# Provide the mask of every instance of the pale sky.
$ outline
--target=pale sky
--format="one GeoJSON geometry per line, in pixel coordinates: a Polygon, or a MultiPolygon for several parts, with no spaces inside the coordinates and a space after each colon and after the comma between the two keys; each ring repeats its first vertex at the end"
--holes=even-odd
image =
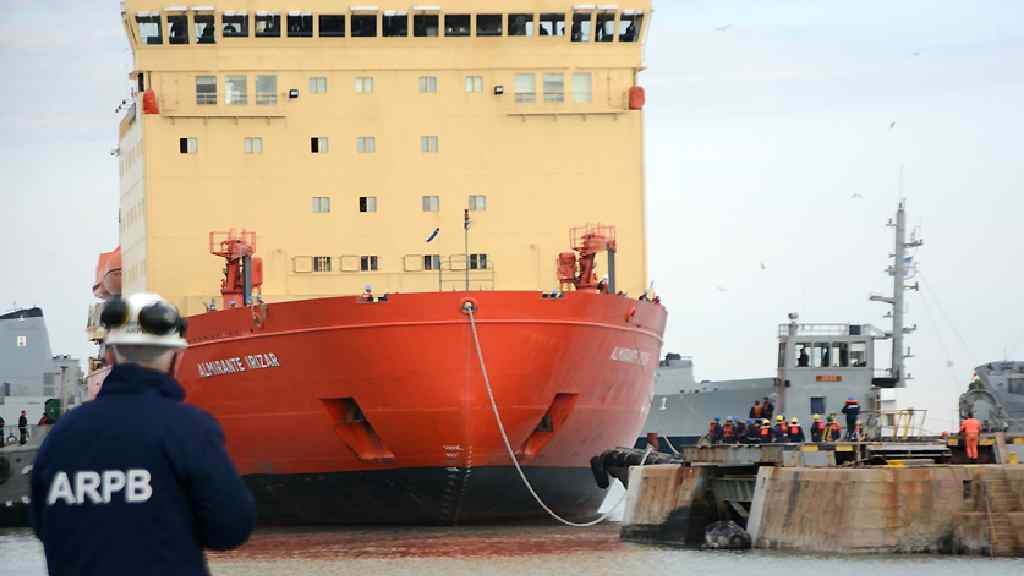
{"type": "MultiPolygon", "coordinates": [[[[890,279],[883,274],[892,237],[884,224],[896,209],[901,164],[910,220],[927,243],[918,253],[923,292],[909,294],[909,321],[920,329],[906,340],[912,349],[910,403],[930,410],[929,429],[950,427],[954,403],[975,365],[1005,357],[1024,359],[1024,313],[1019,303],[1020,222],[1024,212],[1020,142],[1024,133],[1024,4],[1014,1],[743,2],[658,0],[646,48],[648,222],[649,276],[671,312],[664,350],[694,355],[699,378],[774,376],[776,326],[795,310],[805,322],[885,323],[885,305],[867,302],[868,293],[888,291],[890,279]]],[[[9,78],[0,88],[0,168],[5,177],[0,192],[4,231],[0,248],[0,312],[16,303],[44,307],[55,353],[89,354],[83,331],[96,255],[117,243],[117,161],[107,153],[118,144],[115,108],[126,93],[130,59],[114,0],[5,0],[6,19],[0,20],[0,63],[9,78]]]]}

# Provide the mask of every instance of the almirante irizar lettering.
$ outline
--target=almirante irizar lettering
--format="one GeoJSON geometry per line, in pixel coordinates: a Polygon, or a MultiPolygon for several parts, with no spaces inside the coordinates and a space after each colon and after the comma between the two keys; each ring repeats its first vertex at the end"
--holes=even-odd
{"type": "Polygon", "coordinates": [[[199,362],[197,366],[200,377],[205,378],[221,375],[241,373],[251,370],[280,367],[280,361],[274,353],[260,353],[211,361],[199,362]]]}

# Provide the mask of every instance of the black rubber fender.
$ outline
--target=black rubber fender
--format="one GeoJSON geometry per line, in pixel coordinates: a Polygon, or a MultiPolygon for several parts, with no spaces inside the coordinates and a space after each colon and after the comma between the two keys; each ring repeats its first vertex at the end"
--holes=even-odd
{"type": "Polygon", "coordinates": [[[590,463],[591,470],[597,484],[602,489],[608,489],[610,482],[608,474],[604,464],[604,455],[599,455],[591,458],[590,463]]]}

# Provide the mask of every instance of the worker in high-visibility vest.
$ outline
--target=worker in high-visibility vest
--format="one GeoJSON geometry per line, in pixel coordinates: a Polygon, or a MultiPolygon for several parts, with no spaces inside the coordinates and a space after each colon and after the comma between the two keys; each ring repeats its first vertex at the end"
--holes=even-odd
{"type": "Polygon", "coordinates": [[[801,443],[805,442],[805,436],[801,426],[800,425],[798,417],[793,416],[791,420],[788,433],[790,442],[801,443]]]}
{"type": "Polygon", "coordinates": [[[964,441],[967,456],[972,462],[976,463],[978,458],[978,447],[981,431],[981,423],[973,417],[973,414],[969,414],[967,419],[963,420],[960,427],[960,432],[964,441]]]}
{"type": "Polygon", "coordinates": [[[825,422],[820,414],[814,414],[811,431],[811,438],[814,443],[819,443],[823,441],[826,427],[825,426],[825,422]]]}

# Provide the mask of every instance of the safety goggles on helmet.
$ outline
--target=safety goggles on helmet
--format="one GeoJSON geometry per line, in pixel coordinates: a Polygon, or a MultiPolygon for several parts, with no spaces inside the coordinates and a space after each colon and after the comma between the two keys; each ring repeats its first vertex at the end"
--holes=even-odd
{"type": "Polygon", "coordinates": [[[108,331],[104,342],[109,345],[128,345],[151,346],[174,348],[184,348],[188,345],[184,338],[187,326],[185,320],[175,307],[157,295],[142,293],[133,295],[126,299],[115,297],[108,300],[104,305],[100,318],[100,324],[108,331]]]}

